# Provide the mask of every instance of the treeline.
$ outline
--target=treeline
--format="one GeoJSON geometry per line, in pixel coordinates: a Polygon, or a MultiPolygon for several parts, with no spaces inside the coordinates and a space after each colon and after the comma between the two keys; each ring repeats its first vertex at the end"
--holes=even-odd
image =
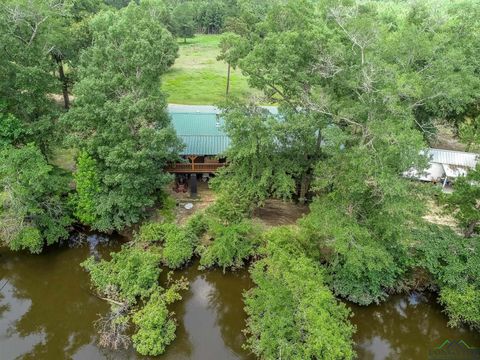
{"type": "MultiPolygon", "coordinates": [[[[238,14],[239,10],[239,6],[236,0],[165,0],[165,4],[169,14],[166,24],[169,29],[175,34],[182,38],[186,38],[193,37],[194,33],[213,34],[218,34],[224,31],[234,20],[238,14]]],[[[106,4],[119,8],[127,6],[131,0],[105,0],[106,4]]]]}

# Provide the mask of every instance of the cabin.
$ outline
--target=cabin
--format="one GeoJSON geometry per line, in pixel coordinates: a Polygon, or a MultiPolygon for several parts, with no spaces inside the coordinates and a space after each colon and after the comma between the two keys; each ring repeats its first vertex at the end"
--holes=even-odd
{"type": "Polygon", "coordinates": [[[429,159],[429,163],[428,168],[421,172],[414,169],[412,169],[404,173],[405,177],[413,178],[421,181],[434,182],[434,183],[441,182],[444,186],[448,183],[453,181],[460,176],[467,175],[468,171],[475,168],[477,164],[479,155],[474,153],[431,148],[422,152],[423,155],[427,155],[429,159]]]}
{"type": "Polygon", "coordinates": [[[197,180],[207,181],[218,169],[226,165],[226,159],[223,155],[230,143],[230,140],[223,130],[224,121],[221,117],[219,111],[216,107],[211,106],[169,105],[168,110],[171,116],[172,124],[176,131],[177,135],[183,142],[185,147],[180,154],[183,161],[170,165],[165,169],[169,172],[176,175],[176,191],[185,191],[189,185],[191,193],[196,193],[196,184],[197,180]]]}
{"type": "Polygon", "coordinates": [[[222,155],[229,146],[230,140],[223,130],[224,121],[220,116],[218,109],[213,106],[198,106],[176,105],[169,105],[168,109],[171,117],[173,126],[178,136],[183,142],[185,147],[180,154],[183,161],[175,164],[171,164],[167,169],[170,173],[185,174],[189,174],[193,173],[202,174],[211,174],[226,164],[226,160],[222,155]]]}

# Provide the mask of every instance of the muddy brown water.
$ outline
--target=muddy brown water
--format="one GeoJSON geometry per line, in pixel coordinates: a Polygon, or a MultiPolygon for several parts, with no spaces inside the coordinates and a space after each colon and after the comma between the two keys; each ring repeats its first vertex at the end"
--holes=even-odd
{"type": "MultiPolygon", "coordinates": [[[[88,275],[80,268],[79,263],[93,253],[104,256],[117,247],[92,241],[90,247],[50,249],[40,256],[12,252],[0,248],[0,360],[26,359],[45,360],[72,359],[90,360],[105,359],[148,359],[136,355],[132,349],[114,352],[101,349],[96,345],[97,338],[93,324],[99,315],[108,312],[108,305],[90,292],[88,275]]],[[[231,359],[251,360],[255,358],[241,348],[245,338],[241,332],[245,325],[245,314],[243,310],[242,292],[252,286],[246,271],[224,274],[217,270],[202,272],[194,265],[180,272],[190,281],[190,288],[172,309],[179,320],[176,339],[164,355],[155,359],[175,360],[190,359],[196,360],[231,359]]],[[[447,327],[447,319],[432,297],[415,294],[408,296],[394,296],[380,306],[361,307],[351,306],[355,314],[352,319],[358,330],[355,339],[359,359],[426,359],[429,350],[447,339],[462,339],[473,346],[480,346],[480,334],[464,329],[452,329],[447,327]]]]}

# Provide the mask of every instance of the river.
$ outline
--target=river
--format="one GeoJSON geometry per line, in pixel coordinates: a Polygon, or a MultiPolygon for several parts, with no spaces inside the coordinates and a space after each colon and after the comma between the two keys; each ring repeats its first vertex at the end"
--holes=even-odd
{"type": "MultiPolygon", "coordinates": [[[[72,359],[76,360],[121,359],[148,359],[137,355],[131,350],[113,352],[101,349],[96,344],[96,333],[93,325],[98,315],[108,311],[108,305],[90,291],[88,275],[78,265],[94,251],[104,256],[119,246],[104,244],[93,237],[92,245],[76,248],[51,248],[41,255],[30,255],[23,253],[13,253],[5,249],[0,249],[0,360],[26,359],[47,360],[72,359]]],[[[179,320],[176,339],[159,359],[172,360],[255,359],[242,348],[245,317],[241,293],[252,285],[246,271],[224,274],[218,270],[200,272],[194,264],[181,272],[190,282],[190,289],[184,293],[183,300],[175,304],[173,310],[179,320]]],[[[429,350],[439,345],[446,339],[462,339],[472,346],[480,346],[480,334],[464,329],[448,328],[446,318],[432,296],[414,294],[392,296],[388,301],[378,306],[361,307],[350,305],[354,313],[352,320],[358,328],[355,337],[358,358],[370,360],[391,359],[426,359],[429,350]]]]}

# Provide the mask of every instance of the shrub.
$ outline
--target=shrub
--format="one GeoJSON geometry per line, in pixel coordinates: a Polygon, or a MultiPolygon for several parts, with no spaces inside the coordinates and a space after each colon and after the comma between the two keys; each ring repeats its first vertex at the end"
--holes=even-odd
{"type": "Polygon", "coordinates": [[[190,260],[193,255],[197,240],[195,234],[172,223],[148,223],[141,226],[139,233],[135,236],[135,240],[140,242],[153,243],[158,242],[163,244],[162,259],[165,265],[173,269],[180,267],[190,260]]]}
{"type": "Polygon", "coordinates": [[[201,256],[200,265],[203,267],[210,267],[216,264],[224,269],[230,267],[236,268],[241,267],[247,259],[254,255],[259,243],[259,231],[250,220],[243,220],[239,224],[224,225],[219,222],[212,220],[209,225],[209,231],[214,239],[210,245],[201,247],[199,249],[201,256]]]}
{"type": "Polygon", "coordinates": [[[140,228],[139,233],[135,234],[135,241],[141,242],[152,243],[159,242],[163,241],[164,237],[164,225],[161,223],[144,223],[140,228]]]}
{"type": "Polygon", "coordinates": [[[159,210],[159,214],[162,218],[163,223],[164,222],[173,222],[175,219],[175,208],[177,204],[175,199],[172,197],[168,195],[164,194],[161,199],[161,209],[159,210]]]}
{"type": "Polygon", "coordinates": [[[198,237],[202,236],[208,229],[208,221],[206,215],[202,213],[197,213],[195,214],[189,218],[185,226],[185,230],[189,233],[190,233],[198,237]]]}
{"type": "Polygon", "coordinates": [[[480,290],[472,285],[468,285],[466,288],[459,289],[448,287],[441,288],[439,302],[445,306],[445,311],[448,315],[450,319],[449,324],[452,326],[458,326],[462,323],[466,323],[477,330],[480,330],[480,290]]]}
{"type": "Polygon", "coordinates": [[[74,175],[76,186],[76,194],[72,197],[75,208],[75,216],[84,224],[89,225],[93,225],[97,219],[96,208],[96,198],[98,198],[100,191],[100,180],[98,174],[96,161],[86,152],[82,150],[77,159],[77,166],[74,175]]]}
{"type": "Polygon", "coordinates": [[[166,304],[163,298],[159,293],[154,293],[144,308],[134,314],[133,318],[133,322],[138,328],[137,332],[132,336],[133,344],[136,350],[143,355],[156,356],[162,354],[166,348],[175,338],[176,323],[171,317],[166,304]]]}
{"type": "Polygon", "coordinates": [[[169,312],[167,306],[172,303],[181,299],[180,291],[188,289],[188,282],[184,278],[175,281],[164,293],[153,293],[146,305],[139,311],[134,314],[132,321],[137,327],[137,331],[132,337],[133,343],[135,348],[140,354],[154,356],[162,354],[166,348],[175,338],[176,323],[172,316],[174,314],[169,312]]]}
{"type": "Polygon", "coordinates": [[[162,255],[165,265],[171,268],[176,268],[180,267],[190,260],[193,255],[196,243],[196,238],[194,234],[189,233],[185,230],[173,224],[164,224],[164,245],[162,255]]]}
{"type": "Polygon", "coordinates": [[[445,310],[449,317],[451,325],[457,326],[462,322],[480,330],[480,285],[478,281],[480,277],[480,241],[479,237],[463,238],[446,226],[428,225],[416,231],[416,236],[418,241],[417,250],[417,262],[419,267],[426,268],[433,277],[440,290],[439,302],[445,306],[445,310]]]}
{"type": "Polygon", "coordinates": [[[151,251],[145,251],[139,248],[124,246],[121,251],[115,253],[111,253],[112,259],[109,261],[102,260],[97,263],[92,256],[80,265],[90,272],[91,280],[95,288],[103,295],[118,294],[118,299],[114,299],[122,302],[135,303],[138,297],[147,298],[157,287],[158,278],[161,271],[159,265],[161,259],[158,253],[151,251]]]}

